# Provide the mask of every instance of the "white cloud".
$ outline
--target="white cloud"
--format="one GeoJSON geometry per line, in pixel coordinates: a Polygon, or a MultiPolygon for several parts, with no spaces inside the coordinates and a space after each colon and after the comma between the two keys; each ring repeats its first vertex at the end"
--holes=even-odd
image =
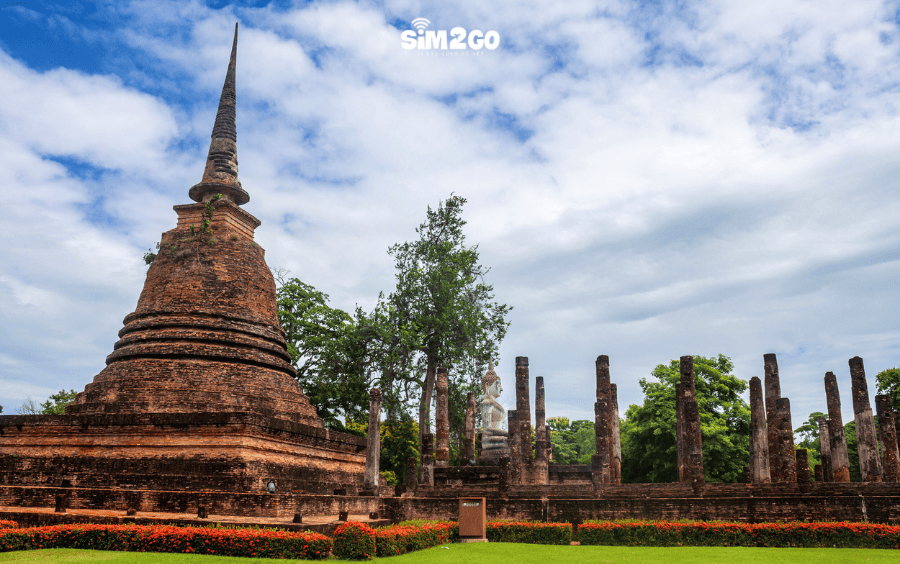
{"type": "MultiPolygon", "coordinates": [[[[210,9],[198,4],[134,4],[134,20],[115,32],[145,78],[100,76],[63,68],[40,73],[0,54],[0,89],[19,104],[0,109],[8,126],[0,136],[13,190],[22,194],[0,256],[4,318],[23,325],[21,346],[0,349],[20,383],[44,374],[28,339],[38,340],[38,307],[50,308],[52,359],[71,353],[82,366],[102,366],[122,317],[133,309],[141,282],[140,251],[175,223],[171,205],[186,202],[186,189],[199,179],[236,18],[242,21],[238,59],[238,131],[242,181],[252,198],[246,209],[264,221],[256,234],[270,265],[281,266],[330,295],[336,307],[368,306],[394,282],[388,245],[411,239],[426,210],[454,191],[466,197],[469,241],[478,244],[500,301],[515,305],[499,371],[510,381],[514,356],[530,356],[533,374],[547,376],[548,414],[590,418],[594,357],[609,353],[622,409],[642,400],[637,382],[659,364],[684,354],[731,355],[740,378],[762,374],[762,354],[778,351],[785,393],[792,398],[795,422],[824,405],[821,378],[827,369],[838,373],[849,400],[846,359],[861,354],[871,374],[896,364],[896,307],[898,175],[898,31],[881,4],[801,2],[761,4],[697,3],[669,12],[629,4],[499,2],[461,8],[443,4],[396,2],[382,8],[337,2],[288,9],[210,9]],[[393,21],[429,17],[437,30],[458,25],[499,29],[503,47],[480,57],[441,57],[403,50],[393,21]],[[46,158],[64,154],[113,171],[85,180],[46,158]],[[151,96],[139,90],[158,76],[187,81],[151,96]],[[84,209],[95,205],[114,219],[115,228],[89,219],[84,209]],[[80,321],[87,309],[98,322],[87,332],[80,321]]],[[[54,360],[45,374],[53,382],[66,363],[54,360]]]]}

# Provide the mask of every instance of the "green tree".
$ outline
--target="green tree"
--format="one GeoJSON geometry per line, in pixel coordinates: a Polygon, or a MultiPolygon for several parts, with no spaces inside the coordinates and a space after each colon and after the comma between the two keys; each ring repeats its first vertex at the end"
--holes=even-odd
{"type": "Polygon", "coordinates": [[[393,382],[382,382],[383,342],[389,340],[388,329],[381,306],[371,315],[357,307],[352,316],[341,309],[328,306],[328,295],[295,278],[287,279],[283,272],[276,270],[278,311],[279,320],[285,331],[290,355],[297,372],[297,379],[327,427],[338,430],[344,429],[340,417],[350,419],[365,418],[369,407],[368,392],[372,387],[382,387],[383,403],[387,403],[389,411],[394,406],[396,392],[392,390],[393,382]]]}
{"type": "MultiPolygon", "coordinates": [[[[747,388],[747,383],[732,375],[733,365],[730,358],[720,354],[717,358],[693,357],[696,395],[700,415],[705,479],[710,482],[735,482],[743,480],[743,467],[749,462],[749,431],[750,409],[739,395],[747,388]]],[[[680,362],[674,359],[669,365],[659,365],[651,372],[656,382],[640,379],[640,384],[645,394],[644,405],[631,405],[621,426],[622,453],[623,461],[622,475],[625,482],[673,482],[677,480],[676,454],[675,385],[680,381],[680,362]]]]}
{"type": "Polygon", "coordinates": [[[295,278],[287,278],[285,272],[275,269],[279,320],[285,331],[288,349],[297,372],[298,380],[328,428],[345,431],[341,418],[354,419],[365,418],[368,411],[368,391],[377,386],[382,390],[382,406],[390,421],[398,421],[408,414],[407,404],[420,382],[402,371],[398,374],[394,369],[396,360],[392,355],[392,346],[399,341],[389,320],[389,308],[381,297],[372,313],[367,313],[357,306],[352,315],[328,304],[328,295],[295,278]]]}
{"type": "Polygon", "coordinates": [[[22,406],[17,410],[19,414],[64,414],[66,405],[67,406],[73,402],[77,393],[74,389],[67,391],[63,389],[56,393],[51,395],[48,400],[38,405],[29,395],[26,399],[22,406]]]}
{"type": "Polygon", "coordinates": [[[562,417],[552,417],[547,420],[547,426],[550,432],[553,456],[553,462],[557,464],[590,464],[592,455],[596,453],[596,445],[594,421],[580,420],[570,422],[568,418],[562,417]]]}
{"type": "Polygon", "coordinates": [[[900,409],[900,368],[893,368],[882,371],[875,376],[877,394],[885,394],[889,396],[893,409],[900,409]]]}
{"type": "Polygon", "coordinates": [[[64,389],[56,393],[51,395],[49,399],[41,404],[41,414],[65,414],[65,407],[71,404],[74,400],[77,393],[73,388],[66,392],[64,389]]]}
{"type": "Polygon", "coordinates": [[[328,295],[295,278],[285,279],[277,274],[280,284],[277,291],[278,318],[286,334],[288,351],[297,370],[297,380],[328,427],[335,425],[340,415],[356,412],[365,402],[367,389],[354,370],[347,370],[349,366],[346,356],[348,341],[354,329],[354,320],[346,311],[328,306],[328,295]]]}
{"type": "Polygon", "coordinates": [[[419,436],[430,431],[429,424],[437,366],[446,367],[450,374],[450,425],[454,432],[454,442],[459,443],[459,430],[463,425],[467,392],[480,392],[479,381],[488,361],[496,358],[499,345],[510,324],[504,319],[511,307],[493,302],[493,287],[483,281],[489,270],[478,264],[478,246],[467,246],[462,229],[466,222],[461,217],[464,198],[452,195],[434,210],[429,207],[426,213],[426,221],[417,228],[418,240],[392,246],[388,252],[396,262],[396,288],[387,299],[386,310],[394,339],[390,344],[387,356],[392,362],[390,372],[411,379],[423,374],[418,405],[419,436]]]}

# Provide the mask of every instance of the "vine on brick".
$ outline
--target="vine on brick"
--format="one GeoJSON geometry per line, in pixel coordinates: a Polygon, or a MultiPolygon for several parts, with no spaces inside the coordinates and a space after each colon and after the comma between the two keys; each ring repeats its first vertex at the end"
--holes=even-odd
{"type": "MultiPolygon", "coordinates": [[[[222,193],[218,193],[213,196],[204,204],[203,221],[199,228],[192,223],[189,228],[191,237],[181,239],[172,244],[167,250],[169,254],[174,256],[179,247],[179,243],[196,242],[200,242],[208,244],[212,244],[214,240],[211,236],[211,225],[215,209],[215,203],[223,198],[222,193]]],[[[149,249],[143,256],[145,264],[150,265],[158,254],[149,249]]],[[[157,252],[161,247],[159,241],[156,245],[157,252]]]]}

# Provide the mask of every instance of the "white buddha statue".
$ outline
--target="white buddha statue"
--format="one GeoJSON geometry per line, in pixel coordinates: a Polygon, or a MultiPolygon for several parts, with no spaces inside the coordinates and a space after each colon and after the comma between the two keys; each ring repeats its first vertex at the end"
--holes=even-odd
{"type": "Polygon", "coordinates": [[[482,433],[482,448],[481,459],[498,459],[504,456],[509,456],[508,434],[501,426],[506,415],[506,411],[497,399],[502,392],[502,386],[499,377],[494,369],[493,363],[490,363],[488,370],[482,378],[483,396],[481,402],[483,428],[482,433]]]}

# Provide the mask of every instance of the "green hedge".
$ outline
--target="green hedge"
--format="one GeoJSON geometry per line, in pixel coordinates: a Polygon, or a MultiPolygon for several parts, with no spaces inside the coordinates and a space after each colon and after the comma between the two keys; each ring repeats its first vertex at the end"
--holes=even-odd
{"type": "Polygon", "coordinates": [[[518,522],[495,521],[486,523],[487,537],[490,542],[504,542],[519,543],[565,545],[571,544],[572,538],[572,526],[568,523],[518,522]]]}
{"type": "Polygon", "coordinates": [[[304,533],[265,529],[235,529],[164,526],[76,524],[17,529],[0,529],[0,552],[48,548],[75,548],[118,551],[210,554],[228,556],[303,559],[325,559],[331,551],[332,539],[317,533],[304,533]]]}
{"type": "Polygon", "coordinates": [[[861,548],[900,549],[900,526],[863,523],[829,522],[825,523],[764,523],[758,524],[707,522],[610,521],[584,523],[578,527],[577,540],[584,545],[637,546],[665,547],[670,546],[711,546],[861,548]]]}

